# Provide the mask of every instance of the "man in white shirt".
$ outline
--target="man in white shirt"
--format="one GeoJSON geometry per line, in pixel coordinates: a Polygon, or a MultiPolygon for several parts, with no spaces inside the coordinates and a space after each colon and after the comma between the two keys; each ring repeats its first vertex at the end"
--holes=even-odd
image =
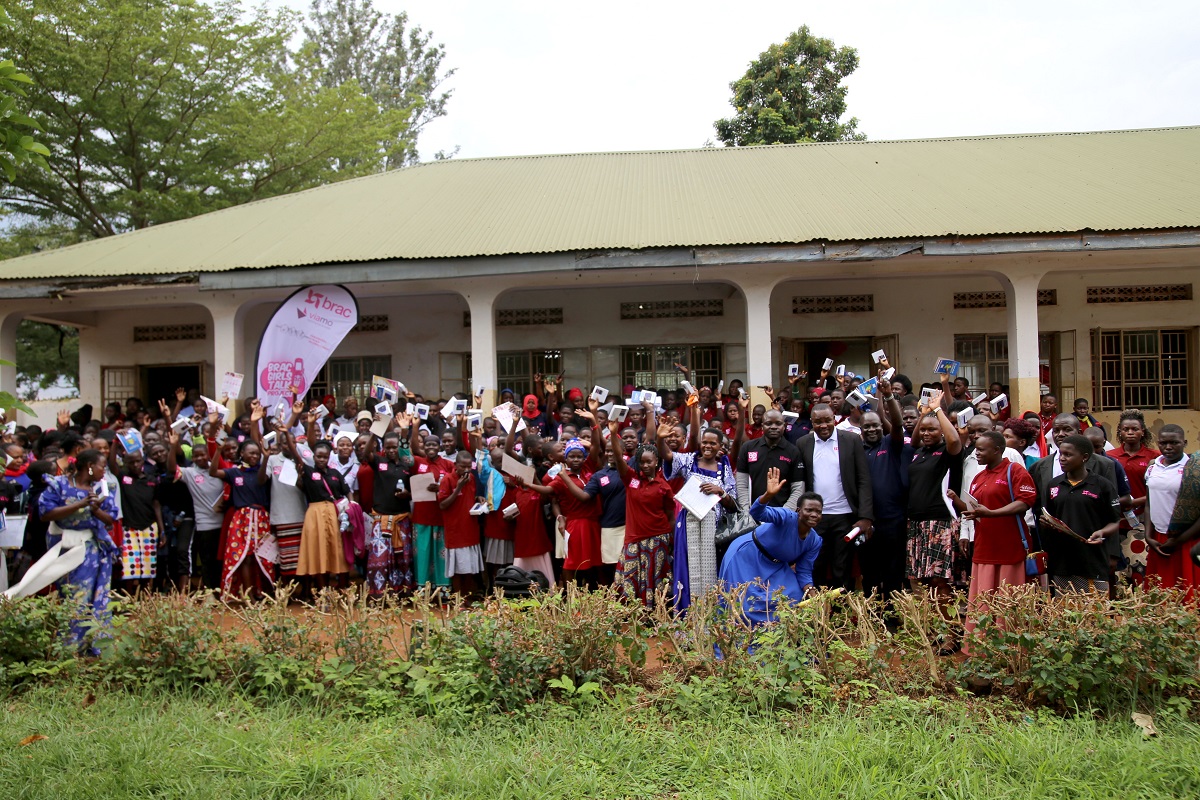
{"type": "Polygon", "coordinates": [[[797,442],[801,463],[811,491],[821,495],[823,502],[823,515],[816,529],[824,541],[813,576],[819,586],[826,587],[841,587],[850,592],[854,589],[852,570],[856,546],[844,538],[852,528],[857,527],[864,538],[870,536],[873,517],[873,499],[869,468],[860,436],[848,430],[838,430],[834,411],[826,403],[813,407],[811,415],[813,430],[797,442]]]}

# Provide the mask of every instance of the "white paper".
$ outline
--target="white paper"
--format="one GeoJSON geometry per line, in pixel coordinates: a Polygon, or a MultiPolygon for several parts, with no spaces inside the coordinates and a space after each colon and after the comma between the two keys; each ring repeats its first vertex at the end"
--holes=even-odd
{"type": "Polygon", "coordinates": [[[8,516],[0,512],[0,519],[3,519],[3,525],[0,531],[0,548],[22,548],[27,519],[25,515],[8,516]]]}
{"type": "Polygon", "coordinates": [[[439,482],[431,471],[430,473],[418,473],[411,475],[409,483],[413,502],[431,502],[437,500],[436,491],[439,482]],[[431,487],[435,491],[430,491],[431,487]]]}
{"type": "Polygon", "coordinates": [[[511,401],[497,406],[492,409],[492,414],[507,434],[511,430],[514,420],[518,418],[519,414],[519,409],[511,401]]]}
{"type": "Polygon", "coordinates": [[[501,471],[513,477],[522,479],[528,484],[534,483],[536,476],[536,472],[534,468],[526,465],[506,453],[502,456],[501,471]]]}
{"type": "Polygon", "coordinates": [[[380,418],[373,421],[369,431],[375,436],[380,439],[386,434],[392,422],[393,416],[389,415],[380,415],[380,418]]]}
{"type": "Polygon", "coordinates": [[[280,483],[291,486],[296,486],[298,482],[298,471],[295,462],[290,459],[284,459],[278,477],[280,483]]]}
{"type": "Polygon", "coordinates": [[[871,354],[874,363],[880,363],[886,360],[886,355],[884,350],[880,349],[880,350],[875,351],[871,354]]]}
{"type": "Polygon", "coordinates": [[[223,375],[219,396],[224,396],[233,399],[238,399],[245,376],[241,373],[226,371],[223,375]]]}
{"type": "Polygon", "coordinates": [[[264,560],[274,564],[278,561],[279,553],[277,541],[273,535],[266,535],[258,544],[256,550],[257,555],[264,560]]]}
{"type": "Polygon", "coordinates": [[[688,509],[689,513],[698,518],[702,518],[707,515],[719,501],[720,497],[716,494],[705,494],[700,489],[706,482],[694,473],[675,495],[675,500],[688,509]]]}

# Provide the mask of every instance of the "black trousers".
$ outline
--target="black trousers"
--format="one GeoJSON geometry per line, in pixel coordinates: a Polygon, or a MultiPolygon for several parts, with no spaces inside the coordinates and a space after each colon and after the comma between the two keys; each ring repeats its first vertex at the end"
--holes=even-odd
{"type": "Polygon", "coordinates": [[[833,588],[840,587],[848,591],[854,591],[853,563],[857,547],[853,544],[845,541],[845,536],[854,525],[857,519],[856,515],[851,514],[825,514],[816,529],[823,542],[821,550],[814,567],[814,582],[821,588],[833,588]]]}
{"type": "Polygon", "coordinates": [[[195,530],[195,520],[190,518],[181,518],[177,521],[173,540],[170,544],[171,569],[170,573],[173,579],[185,581],[191,576],[200,574],[195,570],[193,555],[193,541],[195,530]]]}
{"type": "Polygon", "coordinates": [[[203,584],[206,589],[215,589],[220,588],[222,568],[221,560],[218,552],[221,532],[220,528],[208,530],[195,530],[192,540],[193,565],[197,559],[200,563],[200,574],[202,578],[203,584]]]}
{"type": "Polygon", "coordinates": [[[862,578],[863,592],[868,595],[877,593],[884,597],[905,589],[907,584],[907,554],[906,550],[907,534],[906,519],[875,520],[872,538],[860,546],[858,555],[862,578]]]}

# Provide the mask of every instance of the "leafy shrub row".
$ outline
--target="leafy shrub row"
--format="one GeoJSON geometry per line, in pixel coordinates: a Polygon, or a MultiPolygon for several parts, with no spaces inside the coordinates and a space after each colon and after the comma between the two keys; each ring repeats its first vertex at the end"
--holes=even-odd
{"type": "Polygon", "coordinates": [[[427,599],[373,604],[356,592],[326,594],[316,611],[300,614],[283,599],[227,608],[210,598],[153,594],[117,607],[111,636],[95,638],[102,657],[79,661],[62,643],[70,609],[55,597],[0,603],[0,690],[17,691],[34,683],[69,679],[112,688],[157,687],[177,691],[224,690],[258,701],[298,700],[353,714],[379,714],[405,709],[450,720],[469,720],[487,713],[522,714],[548,699],[582,709],[604,700],[702,714],[733,706],[747,713],[771,713],[833,702],[868,702],[882,696],[921,698],[961,692],[964,685],[983,685],[1020,703],[1068,712],[1086,708],[1110,713],[1169,704],[1187,712],[1200,696],[1200,614],[1176,595],[1158,591],[1130,594],[1114,601],[1092,598],[1052,599],[1031,586],[996,595],[978,627],[969,659],[939,657],[940,647],[963,634],[959,620],[943,616],[935,599],[916,594],[898,596],[890,607],[858,595],[827,594],[784,609],[775,625],[753,631],[739,615],[739,591],[698,598],[685,618],[672,617],[665,602],[653,613],[620,602],[609,592],[570,591],[522,601],[489,600],[481,609],[446,608],[427,599]]]}

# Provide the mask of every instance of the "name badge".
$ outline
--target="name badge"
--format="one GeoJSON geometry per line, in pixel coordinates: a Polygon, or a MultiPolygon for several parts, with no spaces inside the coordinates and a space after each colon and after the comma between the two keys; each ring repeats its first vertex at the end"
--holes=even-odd
{"type": "Polygon", "coordinates": [[[134,481],[131,476],[122,476],[122,482],[126,485],[132,485],[134,481]]]}
{"type": "Polygon", "coordinates": [[[630,483],[630,488],[636,489],[640,487],[640,483],[639,479],[633,479],[630,483]]]}
{"type": "Polygon", "coordinates": [[[426,464],[420,464],[418,470],[419,473],[424,473],[428,471],[428,465],[426,464]]]}
{"type": "Polygon", "coordinates": [[[747,457],[749,462],[757,462],[759,453],[755,451],[751,451],[747,453],[747,457]]]}
{"type": "Polygon", "coordinates": [[[198,485],[202,485],[205,481],[205,476],[198,474],[194,476],[194,482],[198,485]]]}
{"type": "Polygon", "coordinates": [[[610,480],[608,476],[601,476],[599,482],[601,486],[605,486],[609,485],[610,480]]]}
{"type": "Polygon", "coordinates": [[[281,466],[277,466],[273,468],[273,473],[275,476],[279,476],[281,474],[282,468],[281,466]]]}
{"type": "Polygon", "coordinates": [[[240,476],[237,476],[234,481],[235,485],[240,487],[244,485],[244,478],[240,476]]]}
{"type": "Polygon", "coordinates": [[[313,471],[311,478],[313,481],[321,481],[322,478],[319,472],[313,471]]]}
{"type": "Polygon", "coordinates": [[[388,469],[388,464],[383,462],[380,462],[378,467],[381,472],[386,472],[388,469]]]}

